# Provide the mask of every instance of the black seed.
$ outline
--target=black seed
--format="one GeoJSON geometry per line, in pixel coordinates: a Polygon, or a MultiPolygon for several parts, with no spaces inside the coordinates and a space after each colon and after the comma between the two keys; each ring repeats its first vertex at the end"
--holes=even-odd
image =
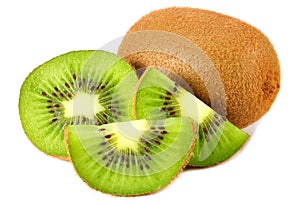
{"type": "Polygon", "coordinates": [[[50,110],[49,113],[54,113],[55,111],[54,110],[50,110]]]}
{"type": "Polygon", "coordinates": [[[101,150],[98,152],[96,153],[99,155],[103,153],[103,151],[101,150]]]}
{"type": "Polygon", "coordinates": [[[167,134],[168,132],[164,130],[164,131],[161,132],[161,134],[167,134]]]}
{"type": "Polygon", "coordinates": [[[52,103],[54,101],[50,100],[47,100],[48,103],[52,103]]]}
{"type": "Polygon", "coordinates": [[[113,119],[117,120],[118,118],[118,116],[113,116],[113,119]]]}
{"type": "Polygon", "coordinates": [[[66,82],[65,85],[67,88],[70,88],[69,84],[66,82]]]}
{"type": "Polygon", "coordinates": [[[166,128],[164,127],[160,126],[162,127],[158,127],[158,129],[163,130],[166,128]]]}
{"type": "Polygon", "coordinates": [[[101,128],[97,131],[102,132],[100,131],[105,131],[105,128],[101,128]]]}
{"type": "Polygon", "coordinates": [[[170,112],[170,115],[175,115],[175,113],[177,112],[174,111],[170,112]]]}
{"type": "Polygon", "coordinates": [[[109,133],[109,135],[105,135],[104,138],[108,139],[112,137],[111,136],[109,133]]]}
{"type": "Polygon", "coordinates": [[[143,166],[141,164],[140,166],[140,170],[143,170],[143,166]]]}
{"type": "Polygon", "coordinates": [[[155,142],[154,140],[155,144],[160,145],[162,144],[158,141],[156,139],[155,142]]]}
{"type": "Polygon", "coordinates": [[[105,119],[103,122],[103,124],[107,124],[108,123],[105,119]]]}
{"type": "Polygon", "coordinates": [[[177,88],[175,86],[173,89],[173,92],[176,92],[177,90],[177,88]]]}
{"type": "Polygon", "coordinates": [[[214,121],[214,122],[216,126],[220,126],[220,123],[218,121],[214,121]]]}
{"type": "Polygon", "coordinates": [[[82,117],[82,123],[85,123],[86,121],[86,117],[82,117]]]}
{"type": "Polygon", "coordinates": [[[166,94],[168,95],[172,95],[171,92],[167,91],[166,94]]]}
{"type": "Polygon", "coordinates": [[[82,85],[82,84],[80,81],[78,85],[79,87],[79,89],[82,85]]]}
{"type": "Polygon", "coordinates": [[[55,91],[59,91],[60,90],[56,87],[54,87],[55,91]]]}
{"type": "Polygon", "coordinates": [[[155,130],[155,127],[151,126],[153,127],[150,127],[151,130],[155,130]]]}
{"type": "Polygon", "coordinates": [[[202,129],[205,134],[207,134],[207,131],[206,127],[203,127],[202,129]]]}
{"type": "Polygon", "coordinates": [[[92,91],[95,90],[95,86],[93,86],[89,89],[92,91]]]}
{"type": "Polygon", "coordinates": [[[162,140],[165,138],[162,136],[158,136],[159,139],[162,140]]]}
{"type": "Polygon", "coordinates": [[[52,93],[53,96],[56,97],[57,97],[57,94],[56,93],[52,93]]]}
{"type": "Polygon", "coordinates": [[[106,167],[109,167],[111,163],[109,162],[107,162],[106,165],[106,167]]]}
{"type": "Polygon", "coordinates": [[[114,109],[109,110],[114,113],[117,111],[114,109]]]}
{"type": "Polygon", "coordinates": [[[102,90],[106,87],[103,85],[99,88],[102,90]]]}
{"type": "Polygon", "coordinates": [[[72,96],[69,92],[67,96],[70,98],[72,98],[72,96]]]}
{"type": "Polygon", "coordinates": [[[52,122],[56,122],[58,119],[57,118],[53,118],[52,121],[52,122]]]}
{"type": "Polygon", "coordinates": [[[209,142],[209,138],[208,135],[205,135],[205,139],[208,143],[209,142]]]}
{"type": "Polygon", "coordinates": [[[144,152],[149,153],[149,149],[145,147],[144,150],[144,152]]]}
{"type": "Polygon", "coordinates": [[[42,94],[43,96],[47,96],[46,92],[43,91],[42,94]]]}
{"type": "Polygon", "coordinates": [[[110,151],[108,154],[109,156],[113,155],[114,151],[110,151]]]}
{"type": "Polygon", "coordinates": [[[76,74],[73,74],[73,79],[76,80],[76,74]]]}
{"type": "Polygon", "coordinates": [[[212,127],[209,129],[209,132],[211,135],[214,134],[214,131],[212,127]]]}
{"type": "Polygon", "coordinates": [[[121,158],[121,162],[124,162],[125,157],[122,155],[121,158]]]}
{"type": "Polygon", "coordinates": [[[169,97],[165,97],[165,100],[171,100],[171,98],[169,97]]]}
{"type": "Polygon", "coordinates": [[[114,157],[115,156],[113,156],[109,158],[109,162],[111,163],[113,161],[114,157]]]}
{"type": "Polygon", "coordinates": [[[172,111],[174,109],[172,108],[168,108],[168,111],[172,111]]]}
{"type": "Polygon", "coordinates": [[[54,107],[58,108],[59,106],[60,108],[59,104],[55,104],[54,107]]]}
{"type": "Polygon", "coordinates": [[[52,108],[52,106],[48,106],[45,108],[52,108]]]}
{"type": "Polygon", "coordinates": [[[150,169],[149,165],[147,164],[145,164],[146,168],[149,169],[150,169]]]}
{"type": "Polygon", "coordinates": [[[168,105],[168,102],[164,102],[163,105],[168,105]]]}
{"type": "Polygon", "coordinates": [[[141,142],[145,142],[147,141],[143,138],[141,138],[140,140],[141,142]]]}
{"type": "Polygon", "coordinates": [[[103,117],[107,119],[107,115],[106,114],[102,114],[103,117]]]}
{"type": "Polygon", "coordinates": [[[107,155],[103,156],[102,160],[106,160],[107,159],[107,155]]]}
{"type": "Polygon", "coordinates": [[[119,111],[119,112],[116,113],[119,115],[121,115],[123,113],[119,111]]]}
{"type": "Polygon", "coordinates": [[[161,108],[160,110],[161,112],[165,111],[165,108],[161,108]]]}
{"type": "Polygon", "coordinates": [[[102,146],[106,145],[107,142],[104,142],[100,143],[100,146],[102,146]]]}
{"type": "Polygon", "coordinates": [[[145,155],[145,157],[147,160],[151,160],[151,157],[149,155],[145,155]]]}

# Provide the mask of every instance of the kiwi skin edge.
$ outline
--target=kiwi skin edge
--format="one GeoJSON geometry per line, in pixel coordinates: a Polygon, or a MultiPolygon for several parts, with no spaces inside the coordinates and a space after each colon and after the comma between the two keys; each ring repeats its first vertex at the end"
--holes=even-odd
{"type": "Polygon", "coordinates": [[[244,149],[250,142],[250,140],[252,137],[252,136],[248,134],[248,138],[247,139],[244,143],[235,153],[225,160],[214,164],[213,165],[205,166],[201,166],[187,165],[185,169],[187,170],[192,169],[204,169],[213,168],[217,166],[225,164],[230,161],[237,157],[244,149]]]}
{"type": "MultiPolygon", "coordinates": [[[[174,181],[187,165],[191,156],[192,156],[196,140],[198,136],[197,134],[198,130],[196,122],[192,121],[192,127],[194,135],[192,143],[188,154],[183,163],[183,164],[176,174],[169,183],[169,184],[167,184],[163,187],[155,191],[146,193],[138,194],[121,195],[108,193],[102,192],[100,193],[116,196],[128,197],[139,196],[147,195],[158,192],[162,190],[168,186],[168,185],[174,181]]],[[[70,152],[68,146],[68,132],[67,127],[64,127],[64,137],[66,144],[68,152],[69,157],[70,159],[70,152]]],[[[83,179],[82,179],[84,183],[86,183],[92,190],[96,190],[97,191],[94,187],[89,184],[83,179]]],[[[76,172],[76,170],[73,165],[73,169],[74,168],[76,172]]],[[[71,159],[70,162],[72,163],[71,159]]]]}

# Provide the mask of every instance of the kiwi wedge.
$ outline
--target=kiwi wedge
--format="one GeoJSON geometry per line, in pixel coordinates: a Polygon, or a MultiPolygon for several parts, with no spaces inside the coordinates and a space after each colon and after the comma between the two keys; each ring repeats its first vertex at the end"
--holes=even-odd
{"type": "Polygon", "coordinates": [[[125,122],[118,122],[99,126],[91,125],[70,125],[65,128],[65,136],[71,160],[79,176],[92,188],[102,192],[114,195],[126,196],[143,195],[157,191],[169,184],[172,180],[183,168],[187,163],[192,152],[197,135],[197,126],[193,119],[182,117],[164,119],[163,120],[149,121],[144,119],[140,120],[125,122]]]}
{"type": "Polygon", "coordinates": [[[68,125],[89,124],[98,125],[110,123],[116,121],[128,121],[130,118],[128,109],[128,105],[137,80],[135,73],[129,65],[114,54],[103,51],[76,51],[67,53],[57,57],[41,65],[31,72],[24,82],[21,88],[19,100],[19,110],[21,122],[24,130],[28,137],[35,146],[46,154],[65,159],[68,155],[64,139],[64,126],[68,125]]]}
{"type": "Polygon", "coordinates": [[[137,119],[147,119],[151,120],[164,119],[171,117],[175,117],[182,116],[189,117],[199,123],[198,136],[194,150],[194,153],[188,164],[189,166],[198,167],[206,167],[214,165],[224,161],[236,153],[248,139],[248,134],[247,134],[232,124],[227,120],[189,92],[184,89],[178,84],[170,79],[165,75],[153,68],[146,69],[141,77],[136,89],[133,106],[133,116],[137,119]]]}

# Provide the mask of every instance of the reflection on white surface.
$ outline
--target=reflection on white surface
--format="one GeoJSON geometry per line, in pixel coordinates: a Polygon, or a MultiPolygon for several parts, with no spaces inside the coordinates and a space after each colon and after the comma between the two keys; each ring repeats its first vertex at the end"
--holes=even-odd
{"type": "Polygon", "coordinates": [[[104,50],[112,53],[117,54],[118,50],[119,47],[124,37],[125,36],[121,36],[121,37],[116,38],[113,40],[112,40],[109,42],[100,47],[99,50],[104,50]]]}

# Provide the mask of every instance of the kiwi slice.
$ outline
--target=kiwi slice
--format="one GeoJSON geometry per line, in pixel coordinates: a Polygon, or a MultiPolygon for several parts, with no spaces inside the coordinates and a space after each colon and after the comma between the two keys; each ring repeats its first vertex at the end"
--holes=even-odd
{"type": "Polygon", "coordinates": [[[183,116],[190,117],[199,124],[199,129],[198,136],[193,155],[189,162],[188,166],[201,167],[206,167],[214,165],[226,160],[239,150],[248,138],[248,134],[247,134],[232,124],[222,116],[217,113],[204,103],[179,85],[157,70],[153,68],[148,68],[143,74],[137,86],[134,101],[133,115],[134,115],[136,119],[143,119],[143,118],[152,120],[183,116]]]}
{"type": "Polygon", "coordinates": [[[41,65],[31,72],[24,82],[21,88],[19,102],[19,109],[20,117],[24,131],[33,144],[39,149],[47,154],[62,158],[68,158],[68,153],[64,141],[63,127],[67,125],[89,124],[98,125],[104,124],[116,121],[129,121],[129,116],[128,105],[137,80],[135,73],[129,65],[114,54],[103,51],[76,51],[67,53],[57,57],[41,65]]]}
{"type": "Polygon", "coordinates": [[[175,176],[180,172],[187,163],[192,152],[197,135],[197,125],[191,118],[180,117],[154,121],[140,120],[125,122],[118,122],[99,126],[91,125],[68,125],[65,130],[65,135],[71,160],[79,176],[91,187],[99,191],[115,195],[127,196],[140,195],[151,193],[163,188],[170,183],[175,176]]]}

